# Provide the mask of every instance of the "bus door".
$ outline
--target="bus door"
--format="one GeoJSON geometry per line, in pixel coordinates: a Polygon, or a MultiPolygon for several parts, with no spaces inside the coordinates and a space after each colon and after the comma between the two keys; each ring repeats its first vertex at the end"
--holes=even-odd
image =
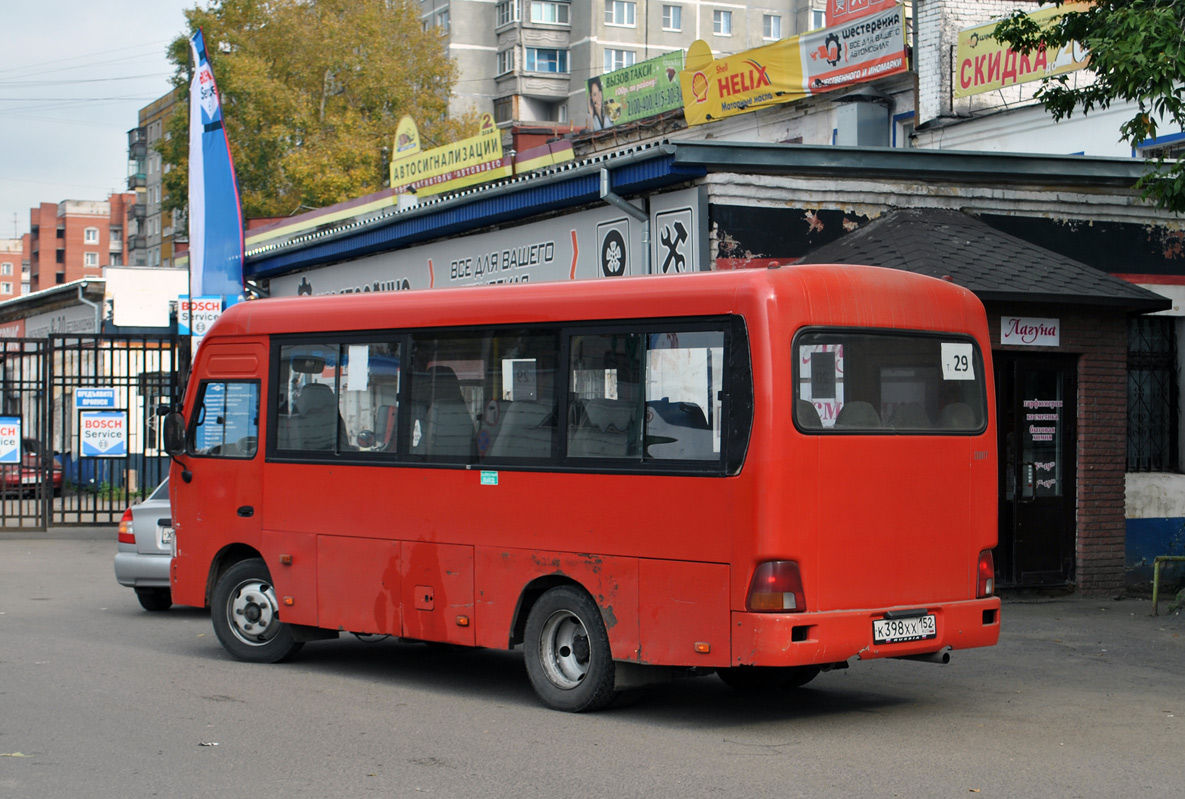
{"type": "Polygon", "coordinates": [[[258,548],[260,533],[260,491],[263,456],[260,444],[260,414],[263,380],[268,354],[262,343],[243,342],[233,343],[208,342],[201,345],[199,357],[205,362],[191,426],[193,457],[189,466],[195,490],[192,495],[200,498],[203,521],[217,529],[222,540],[241,542],[258,548]]]}
{"type": "Polygon", "coordinates": [[[1030,355],[1011,352],[995,353],[997,395],[1000,481],[999,542],[995,556],[1000,585],[1027,586],[1064,584],[1072,579],[1075,557],[1076,455],[1076,362],[1074,356],[1030,355]]]}

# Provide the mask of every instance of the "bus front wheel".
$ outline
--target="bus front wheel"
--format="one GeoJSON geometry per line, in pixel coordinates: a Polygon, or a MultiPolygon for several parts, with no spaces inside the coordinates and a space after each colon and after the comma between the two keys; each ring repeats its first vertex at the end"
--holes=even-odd
{"type": "Polygon", "coordinates": [[[524,648],[526,668],[533,687],[544,703],[554,709],[570,712],[580,712],[600,709],[612,702],[617,696],[614,686],[616,672],[605,627],[598,606],[587,593],[575,586],[560,586],[550,590],[541,596],[529,613],[526,626],[524,648]]]}
{"type": "Polygon", "coordinates": [[[760,692],[784,690],[800,687],[808,683],[821,672],[818,666],[776,667],[737,666],[737,667],[717,669],[717,673],[723,682],[734,689],[745,692],[760,692]]]}
{"type": "Polygon", "coordinates": [[[251,662],[270,663],[281,662],[291,657],[302,647],[302,643],[295,640],[292,631],[279,617],[279,606],[268,568],[262,559],[252,558],[235,563],[218,580],[213,594],[211,616],[216,635],[227,650],[238,659],[251,662]]]}

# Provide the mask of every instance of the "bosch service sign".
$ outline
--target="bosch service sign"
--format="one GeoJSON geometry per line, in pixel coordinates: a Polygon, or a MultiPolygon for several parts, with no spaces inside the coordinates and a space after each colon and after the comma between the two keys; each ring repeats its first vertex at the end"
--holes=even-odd
{"type": "Polygon", "coordinates": [[[127,411],[80,412],[81,448],[81,457],[126,457],[128,453],[127,440],[127,411]]]}
{"type": "Polygon", "coordinates": [[[21,453],[20,447],[21,439],[21,418],[4,416],[0,418],[0,464],[19,464],[21,453]]]}
{"type": "Polygon", "coordinates": [[[178,326],[180,335],[191,335],[196,339],[202,338],[223,311],[223,299],[218,296],[206,296],[193,298],[186,296],[180,296],[178,307],[178,326]]]}

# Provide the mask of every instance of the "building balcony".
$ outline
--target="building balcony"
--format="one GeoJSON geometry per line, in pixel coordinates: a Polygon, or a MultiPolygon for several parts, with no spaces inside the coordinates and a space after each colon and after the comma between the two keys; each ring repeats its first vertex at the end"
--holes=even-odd
{"type": "Polygon", "coordinates": [[[142,235],[134,235],[127,238],[128,250],[130,252],[137,250],[147,249],[147,237],[142,235]]]}
{"type": "Polygon", "coordinates": [[[127,215],[129,220],[142,220],[146,218],[147,214],[147,205],[142,203],[135,203],[127,207],[127,215]]]}
{"type": "Polygon", "coordinates": [[[133,190],[146,188],[146,174],[142,173],[134,173],[128,175],[127,184],[129,190],[133,190]]]}

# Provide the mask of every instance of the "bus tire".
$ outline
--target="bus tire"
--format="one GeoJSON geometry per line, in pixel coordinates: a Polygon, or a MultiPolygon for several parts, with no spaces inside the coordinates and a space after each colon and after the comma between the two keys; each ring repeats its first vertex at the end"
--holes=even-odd
{"type": "Polygon", "coordinates": [[[290,659],[304,644],[296,640],[290,627],[279,619],[279,606],[268,568],[261,558],[252,558],[237,562],[222,575],[215,586],[211,606],[211,616],[215,632],[223,646],[236,658],[247,662],[274,663],[290,659]]]}
{"type": "Polygon", "coordinates": [[[805,685],[820,673],[820,668],[815,666],[780,667],[739,666],[730,668],[718,669],[716,674],[730,687],[741,692],[767,692],[791,689],[805,685]]]}
{"type": "Polygon", "coordinates": [[[526,669],[533,687],[542,701],[551,708],[568,712],[581,712],[602,709],[618,697],[614,687],[616,671],[604,623],[598,606],[586,592],[574,586],[559,586],[544,593],[531,609],[526,622],[524,648],[526,669]]]}

